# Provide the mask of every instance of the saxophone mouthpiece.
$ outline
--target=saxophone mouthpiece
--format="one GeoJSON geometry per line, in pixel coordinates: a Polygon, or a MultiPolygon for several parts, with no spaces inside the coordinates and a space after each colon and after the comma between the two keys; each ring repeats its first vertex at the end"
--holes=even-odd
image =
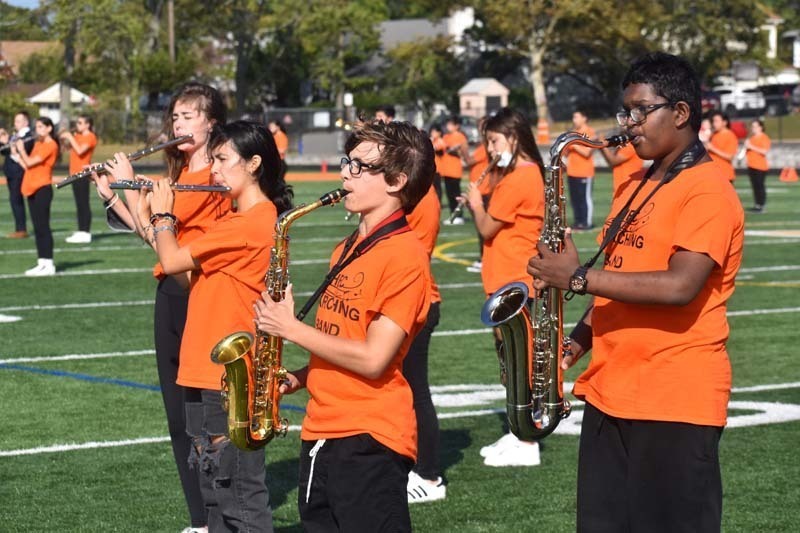
{"type": "Polygon", "coordinates": [[[343,197],[347,195],[349,191],[342,189],[337,189],[322,196],[319,200],[322,206],[332,205],[341,201],[343,197]]]}
{"type": "Polygon", "coordinates": [[[606,147],[612,147],[624,145],[630,142],[633,137],[629,135],[625,134],[620,134],[622,135],[617,135],[609,137],[605,139],[606,147]]]}

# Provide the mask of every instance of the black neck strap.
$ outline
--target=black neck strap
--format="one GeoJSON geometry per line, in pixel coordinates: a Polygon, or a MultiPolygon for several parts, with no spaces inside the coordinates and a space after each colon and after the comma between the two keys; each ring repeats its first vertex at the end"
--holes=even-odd
{"type": "MultiPolygon", "coordinates": [[[[641,210],[659,189],[677,177],[680,172],[697,164],[708,153],[700,140],[696,138],[670,165],[657,185],[635,209],[630,209],[633,202],[636,197],[661,163],[661,161],[653,163],[644,176],[635,190],[626,203],[613,219],[608,228],[597,252],[584,265],[587,269],[593,267],[597,260],[609,244],[633,222],[641,210]]],[[[565,294],[565,299],[570,300],[574,293],[568,290],[565,294]]]]}
{"type": "Polygon", "coordinates": [[[358,228],[346,240],[340,257],[325,277],[322,283],[305,304],[297,315],[298,320],[303,320],[316,301],[340,272],[353,261],[374,247],[378,242],[396,235],[411,231],[402,209],[396,211],[382,221],[356,246],[352,253],[348,255],[358,237],[358,228]]]}

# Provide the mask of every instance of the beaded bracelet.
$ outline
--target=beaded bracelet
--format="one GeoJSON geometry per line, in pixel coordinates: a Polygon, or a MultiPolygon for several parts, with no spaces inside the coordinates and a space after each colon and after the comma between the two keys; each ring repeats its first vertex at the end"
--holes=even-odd
{"type": "Polygon", "coordinates": [[[154,225],[157,221],[163,218],[170,219],[173,224],[177,225],[178,221],[177,217],[171,213],[166,212],[164,213],[155,213],[151,215],[150,219],[150,223],[154,225]]]}

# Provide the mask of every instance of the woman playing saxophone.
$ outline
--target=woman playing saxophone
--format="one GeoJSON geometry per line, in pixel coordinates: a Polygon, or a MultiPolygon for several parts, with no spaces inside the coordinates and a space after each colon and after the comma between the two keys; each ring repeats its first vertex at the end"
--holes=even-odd
{"type": "Polygon", "coordinates": [[[176,239],[176,227],[182,222],[173,215],[174,193],[166,180],[157,181],[146,197],[148,209],[140,209],[140,225],[149,225],[160,264],[167,275],[192,275],[192,282],[186,324],[181,345],[177,381],[186,391],[186,423],[193,447],[189,460],[199,471],[201,492],[208,511],[209,529],[213,531],[237,525],[236,530],[271,531],[271,516],[265,480],[264,451],[246,451],[230,444],[227,417],[220,396],[223,367],[210,361],[209,354],[219,339],[232,331],[244,330],[253,332],[252,305],[264,289],[264,275],[268,267],[274,227],[278,213],[291,207],[291,189],[280,177],[280,159],[271,134],[260,125],[239,121],[216,127],[208,143],[213,160],[211,171],[213,183],[231,188],[225,195],[236,201],[237,210],[224,216],[202,236],[183,246],[176,239]],[[231,479],[228,486],[215,485],[215,479],[231,479]]]}

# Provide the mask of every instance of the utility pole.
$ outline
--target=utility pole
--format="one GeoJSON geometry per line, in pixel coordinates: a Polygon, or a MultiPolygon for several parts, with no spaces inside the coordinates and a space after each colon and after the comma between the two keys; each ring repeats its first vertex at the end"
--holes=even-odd
{"type": "Polygon", "coordinates": [[[174,0],[168,0],[167,8],[168,12],[168,38],[169,56],[171,64],[174,65],[175,61],[175,46],[174,23],[174,0]]]}

